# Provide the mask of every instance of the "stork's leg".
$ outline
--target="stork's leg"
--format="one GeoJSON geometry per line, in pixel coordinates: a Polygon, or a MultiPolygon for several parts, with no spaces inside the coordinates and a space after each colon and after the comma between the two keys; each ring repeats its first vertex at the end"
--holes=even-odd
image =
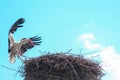
{"type": "Polygon", "coordinates": [[[18,56],[23,63],[24,61],[21,57],[19,53],[17,53],[18,56]]]}

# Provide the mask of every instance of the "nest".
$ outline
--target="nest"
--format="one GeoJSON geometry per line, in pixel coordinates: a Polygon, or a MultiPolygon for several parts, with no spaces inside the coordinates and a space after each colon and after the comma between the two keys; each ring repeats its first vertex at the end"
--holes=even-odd
{"type": "Polygon", "coordinates": [[[23,73],[24,80],[100,80],[103,75],[102,70],[102,69],[99,64],[99,63],[92,61],[88,59],[84,59],[83,57],[79,56],[73,55],[62,53],[57,53],[55,54],[47,54],[36,58],[32,58],[28,60],[26,60],[24,66],[23,65],[23,70],[22,75],[23,73]]]}

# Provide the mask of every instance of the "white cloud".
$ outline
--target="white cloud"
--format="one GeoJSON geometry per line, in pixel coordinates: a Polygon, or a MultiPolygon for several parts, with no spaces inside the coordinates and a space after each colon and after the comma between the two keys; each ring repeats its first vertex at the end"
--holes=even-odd
{"type": "Polygon", "coordinates": [[[86,48],[89,50],[94,50],[92,51],[99,49],[97,50],[101,49],[102,50],[96,53],[90,54],[89,57],[92,56],[99,55],[99,56],[102,61],[102,63],[101,64],[106,73],[105,78],[104,80],[120,80],[120,75],[119,77],[120,71],[120,55],[114,47],[115,46],[109,46],[105,47],[104,45],[100,43],[97,43],[93,42],[97,39],[96,38],[93,34],[89,33],[91,34],[84,34],[79,36],[78,39],[80,42],[83,42],[83,44],[85,47],[86,48]]]}
{"type": "Polygon", "coordinates": [[[78,40],[83,40],[81,41],[86,40],[95,40],[95,36],[94,35],[90,33],[91,34],[84,34],[79,36],[78,40]]]}
{"type": "MultiPolygon", "coordinates": [[[[120,75],[119,77],[120,71],[120,54],[118,53],[117,52],[113,46],[109,46],[107,47],[103,50],[100,52],[100,57],[101,55],[103,69],[105,69],[105,70],[108,74],[109,75],[111,75],[111,79],[109,80],[120,80],[120,75]]],[[[108,76],[108,77],[109,77],[110,76],[108,76]]]]}
{"type": "Polygon", "coordinates": [[[78,41],[82,41],[84,46],[86,46],[84,47],[90,50],[94,50],[102,48],[102,45],[98,43],[96,43],[92,42],[96,40],[96,38],[93,34],[89,33],[91,34],[85,34],[81,35],[78,37],[78,41]]]}

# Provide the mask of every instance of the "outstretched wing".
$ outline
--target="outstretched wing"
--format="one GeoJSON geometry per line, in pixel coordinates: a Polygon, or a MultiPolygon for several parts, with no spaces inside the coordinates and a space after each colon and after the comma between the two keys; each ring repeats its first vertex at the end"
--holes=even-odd
{"type": "Polygon", "coordinates": [[[24,44],[23,43],[20,49],[22,55],[23,54],[27,51],[27,50],[32,48],[38,45],[41,45],[39,44],[43,41],[41,41],[41,37],[37,36],[35,36],[30,38],[29,37],[29,42],[28,42],[24,44]]]}
{"type": "Polygon", "coordinates": [[[17,30],[17,28],[23,27],[23,25],[22,25],[25,21],[25,19],[21,18],[19,19],[14,23],[9,31],[9,33],[13,33],[12,34],[17,30]]]}
{"type": "Polygon", "coordinates": [[[12,34],[17,30],[17,28],[23,27],[23,25],[22,25],[25,21],[25,19],[21,18],[19,19],[14,23],[9,31],[8,38],[8,52],[11,52],[10,48],[11,46],[14,42],[14,38],[12,34]]]}

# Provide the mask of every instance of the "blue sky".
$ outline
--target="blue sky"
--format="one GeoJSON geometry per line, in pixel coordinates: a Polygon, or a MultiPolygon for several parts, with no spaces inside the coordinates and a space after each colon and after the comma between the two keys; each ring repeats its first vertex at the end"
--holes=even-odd
{"type": "MultiPolygon", "coordinates": [[[[118,74],[120,73],[120,69],[118,69],[120,65],[120,50],[119,46],[120,44],[119,37],[120,31],[119,33],[120,27],[120,1],[118,0],[83,0],[85,1],[79,0],[28,0],[1,0],[0,3],[0,27],[1,25],[0,34],[0,65],[4,65],[10,68],[17,69],[21,65],[21,61],[17,60],[15,64],[10,64],[8,60],[8,54],[7,50],[8,46],[8,32],[12,24],[18,19],[22,17],[26,19],[26,22],[24,23],[24,27],[18,30],[14,35],[17,41],[22,38],[25,37],[29,37],[33,36],[38,35],[42,36],[42,39],[43,43],[39,46],[34,48],[26,53],[25,55],[31,57],[35,57],[40,55],[39,50],[42,51],[58,52],[62,51],[65,52],[72,48],[74,50],[70,51],[74,53],[79,53],[81,48],[83,48],[83,53],[86,52],[91,52],[97,50],[99,50],[99,52],[90,54],[87,56],[99,55],[102,60],[101,64],[105,70],[107,74],[103,79],[104,80],[120,80],[120,78],[118,74]],[[108,65],[103,65],[106,64],[108,65]]],[[[1,75],[0,79],[3,80],[13,80],[16,73],[16,72],[0,67],[0,75],[1,75]]],[[[16,80],[24,80],[18,75],[17,75],[16,80]]]]}

